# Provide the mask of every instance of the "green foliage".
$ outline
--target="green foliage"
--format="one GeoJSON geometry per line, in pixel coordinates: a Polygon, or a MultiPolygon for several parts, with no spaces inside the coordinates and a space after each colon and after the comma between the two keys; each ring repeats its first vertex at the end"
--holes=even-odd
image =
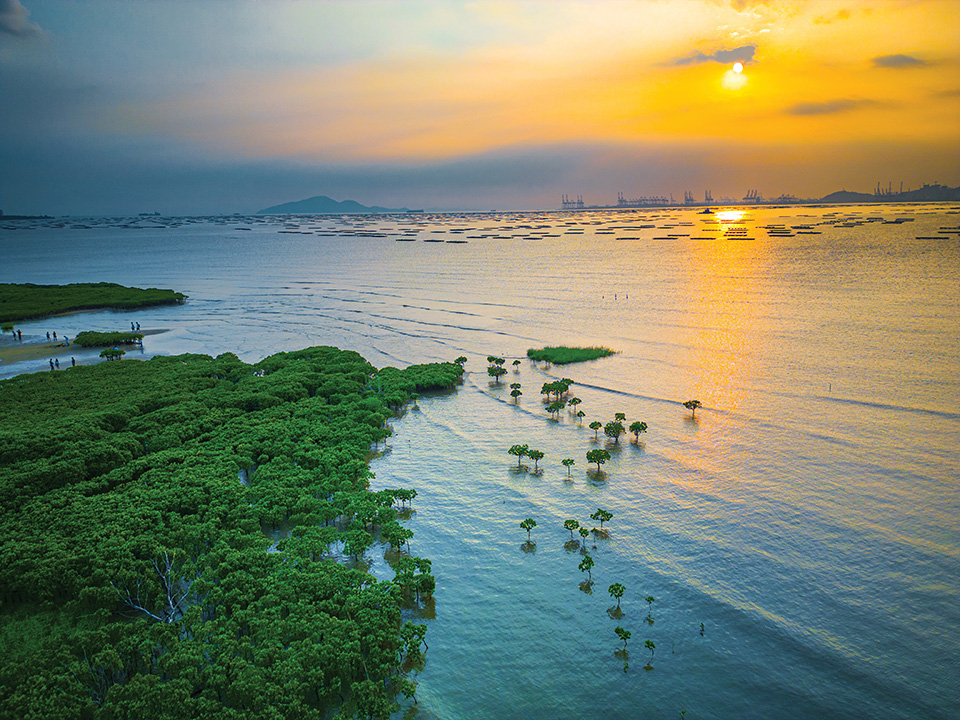
{"type": "Polygon", "coordinates": [[[574,530],[577,530],[580,526],[579,522],[575,519],[569,519],[564,521],[564,527],[570,531],[571,536],[571,540],[573,540],[573,534],[574,530]]]}
{"type": "Polygon", "coordinates": [[[527,356],[536,361],[546,361],[554,364],[561,365],[591,360],[616,354],[613,350],[601,347],[581,347],[553,346],[540,349],[527,349],[527,356]]]}
{"type": "Polygon", "coordinates": [[[530,540],[530,534],[532,529],[537,526],[537,522],[532,518],[527,518],[520,522],[520,527],[528,532],[528,543],[530,540]]]}
{"type": "Polygon", "coordinates": [[[555,400],[559,401],[561,397],[568,393],[570,385],[572,385],[574,381],[567,379],[564,379],[543,384],[540,393],[549,397],[554,396],[555,400]]]}
{"type": "Polygon", "coordinates": [[[601,527],[601,531],[603,528],[603,523],[613,518],[613,514],[601,508],[597,508],[596,512],[590,515],[590,519],[599,520],[601,527]]]}
{"type": "Polygon", "coordinates": [[[615,443],[618,443],[619,437],[624,431],[624,426],[618,421],[605,424],[604,429],[605,435],[613,439],[615,443]]]}
{"type": "Polygon", "coordinates": [[[390,407],[420,389],[450,387],[463,370],[453,363],[376,371],[356,353],[321,347],[274,355],[251,367],[232,355],[156,357],[147,361],[79,366],[64,374],[39,373],[0,381],[0,642],[6,653],[0,667],[0,703],[10,717],[61,718],[287,717],[324,718],[336,715],[387,718],[397,708],[396,697],[409,689],[401,665],[420,650],[423,638],[401,624],[401,602],[431,594],[436,584],[427,559],[400,556],[413,564],[393,582],[381,582],[332,558],[332,547],[360,556],[377,536],[400,548],[412,534],[397,523],[395,503],[413,500],[415,490],[369,491],[368,452],[383,434],[390,407]],[[290,528],[274,553],[261,529],[290,528]]]}
{"type": "MultiPolygon", "coordinates": [[[[595,440],[598,436],[598,431],[603,427],[602,423],[598,421],[594,421],[589,424],[589,428],[595,430],[595,440]]],[[[592,460],[589,462],[593,462],[592,460]]]]}
{"type": "Polygon", "coordinates": [[[588,572],[588,582],[592,585],[592,567],[594,567],[595,563],[591,555],[585,554],[582,559],[577,568],[582,572],[588,572]]]}
{"type": "Polygon", "coordinates": [[[110,283],[79,283],[64,285],[9,284],[4,282],[0,287],[0,322],[36,318],[73,311],[101,308],[133,309],[142,307],[183,303],[187,296],[170,290],[132,288],[110,283]]]}
{"type": "Polygon", "coordinates": [[[544,455],[543,451],[532,449],[527,452],[527,454],[530,458],[534,460],[535,466],[535,473],[538,469],[537,464],[539,460],[543,459],[544,455]]]}
{"type": "Polygon", "coordinates": [[[617,608],[621,607],[620,606],[620,601],[625,591],[625,586],[620,583],[614,583],[609,586],[608,590],[609,594],[617,600],[617,608]]]}
{"type": "Polygon", "coordinates": [[[521,445],[513,445],[508,451],[508,453],[517,457],[518,459],[518,470],[521,466],[522,458],[529,455],[529,446],[524,444],[525,445],[521,445]]]}
{"type": "Polygon", "coordinates": [[[495,379],[495,380],[499,385],[500,377],[507,373],[506,369],[502,367],[496,366],[490,366],[487,370],[488,374],[495,379]]]}
{"type": "Polygon", "coordinates": [[[597,472],[600,473],[600,466],[610,459],[610,452],[600,448],[589,451],[586,455],[586,459],[589,463],[593,463],[597,464],[597,472]]]}
{"type": "Polygon", "coordinates": [[[683,405],[686,409],[691,410],[693,416],[695,417],[695,410],[702,407],[702,402],[696,399],[692,399],[684,402],[683,401],[683,405]]]}
{"type": "Polygon", "coordinates": [[[632,633],[620,626],[615,627],[615,632],[619,639],[623,641],[624,645],[624,648],[626,648],[627,642],[631,637],[632,633]]]}
{"type": "Polygon", "coordinates": [[[143,334],[134,332],[106,332],[82,331],[75,336],[74,340],[74,344],[86,347],[105,346],[114,346],[122,344],[136,344],[143,340],[143,334]]]}
{"type": "Polygon", "coordinates": [[[561,464],[565,466],[568,470],[568,477],[571,472],[571,467],[575,464],[575,460],[571,458],[566,458],[561,461],[561,464]]]}
{"type": "Polygon", "coordinates": [[[107,360],[121,359],[123,355],[126,354],[124,350],[115,348],[109,348],[101,351],[99,355],[107,360]]]}
{"type": "Polygon", "coordinates": [[[635,421],[629,425],[629,431],[634,433],[636,440],[639,441],[639,434],[647,432],[647,423],[639,421],[635,421]]]}

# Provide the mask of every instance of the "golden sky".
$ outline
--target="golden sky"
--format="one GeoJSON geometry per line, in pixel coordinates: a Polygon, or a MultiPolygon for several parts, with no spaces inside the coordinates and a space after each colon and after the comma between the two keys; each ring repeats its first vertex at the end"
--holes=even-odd
{"type": "MultiPolygon", "coordinates": [[[[424,167],[502,157],[549,156],[577,186],[567,192],[612,192],[610,177],[629,195],[666,191],[665,183],[681,183],[739,193],[747,182],[779,184],[764,190],[816,197],[846,185],[869,192],[878,180],[960,183],[960,2],[953,0],[804,1],[640,0],[561,2],[428,2],[112,3],[22,2],[19,33],[0,31],[0,63],[46,82],[59,73],[65,84],[88,84],[102,95],[87,103],[66,129],[89,142],[157,143],[169,152],[221,163],[295,163],[300,167],[424,167]],[[629,162],[643,168],[630,188],[629,162]]],[[[544,187],[529,193],[534,200],[557,189],[544,187]]],[[[488,160],[484,172],[495,173],[496,161],[488,160]]]]}

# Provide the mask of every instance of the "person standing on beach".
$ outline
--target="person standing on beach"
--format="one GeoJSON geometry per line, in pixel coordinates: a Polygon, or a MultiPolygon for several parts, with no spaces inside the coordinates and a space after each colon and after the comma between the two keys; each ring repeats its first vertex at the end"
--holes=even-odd
{"type": "Polygon", "coordinates": [[[138,323],[136,323],[136,331],[139,332],[140,330],[140,324],[138,323]]]}
{"type": "Polygon", "coordinates": [[[59,365],[59,360],[57,357],[54,362],[55,364],[56,369],[59,369],[60,363],[59,365]]]}
{"type": "Polygon", "coordinates": [[[50,333],[49,330],[46,334],[47,339],[50,340],[50,333]]]}
{"type": "Polygon", "coordinates": [[[18,329],[17,331],[18,339],[18,340],[22,341],[22,331],[18,329]]]}
{"type": "Polygon", "coordinates": [[[76,365],[75,357],[71,356],[71,366],[73,367],[77,366],[76,365]]]}
{"type": "Polygon", "coordinates": [[[52,372],[54,369],[54,363],[52,359],[50,361],[49,359],[50,369],[52,372]]]}

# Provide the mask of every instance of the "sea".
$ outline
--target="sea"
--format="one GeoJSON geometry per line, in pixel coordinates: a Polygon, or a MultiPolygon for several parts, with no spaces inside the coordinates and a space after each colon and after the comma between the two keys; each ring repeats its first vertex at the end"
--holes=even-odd
{"type": "MultiPolygon", "coordinates": [[[[0,221],[0,282],[104,282],[175,289],[189,296],[185,304],[130,312],[92,311],[17,324],[26,342],[45,342],[46,331],[71,337],[81,330],[127,330],[136,322],[149,335],[124,361],[155,354],[234,353],[246,362],[316,344],[356,350],[378,367],[467,358],[465,380],[455,391],[428,395],[392,421],[393,435],[371,460],[373,488],[414,487],[411,552],[431,559],[437,587],[433,600],[405,613],[428,626],[426,664],[412,675],[419,689],[399,718],[763,718],[960,718],[960,204],[883,205],[584,211],[317,216],[143,217],[0,221]],[[550,345],[605,346],[616,355],[565,367],[531,362],[525,351],[550,345]],[[565,408],[552,418],[541,396],[542,384],[567,377],[584,419],[565,408]],[[618,414],[647,423],[647,433],[610,439],[588,427],[618,414]],[[592,530],[598,507],[613,515],[581,548],[563,525],[569,518],[592,530]],[[537,466],[507,454],[516,443],[544,452],[537,466]],[[488,356],[504,357],[508,372],[497,384],[486,371],[488,356]],[[596,447],[611,453],[600,474],[585,458],[596,447]],[[608,587],[624,585],[619,611],[608,587]],[[537,522],[529,536],[519,523],[528,517],[537,522]],[[693,398],[703,404],[694,414],[682,404],[693,398]],[[615,628],[631,632],[625,647],[615,628]],[[595,564],[581,571],[585,551],[595,564]]],[[[50,369],[42,358],[0,366],[0,377],[50,369]]],[[[374,577],[393,575],[376,545],[365,558],[374,577]]],[[[72,346],[58,360],[95,363],[97,354],[72,346]]]]}

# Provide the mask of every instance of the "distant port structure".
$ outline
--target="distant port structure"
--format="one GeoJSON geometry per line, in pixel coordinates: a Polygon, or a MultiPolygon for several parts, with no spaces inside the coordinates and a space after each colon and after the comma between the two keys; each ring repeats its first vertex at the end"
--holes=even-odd
{"type": "Polygon", "coordinates": [[[904,190],[902,181],[899,192],[894,191],[891,181],[885,189],[879,181],[873,193],[861,193],[843,190],[832,193],[821,198],[801,198],[785,193],[776,197],[766,198],[756,189],[751,189],[739,200],[725,197],[715,200],[710,190],[705,190],[703,200],[699,200],[692,191],[685,191],[683,202],[675,201],[672,195],[643,196],[631,199],[626,197],[622,191],[618,193],[616,204],[606,205],[587,204],[581,194],[574,196],[563,194],[561,200],[561,210],[621,209],[705,206],[718,205],[772,205],[830,203],[876,203],[960,201],[960,187],[955,188],[937,183],[925,184],[915,190],[904,190]]]}

